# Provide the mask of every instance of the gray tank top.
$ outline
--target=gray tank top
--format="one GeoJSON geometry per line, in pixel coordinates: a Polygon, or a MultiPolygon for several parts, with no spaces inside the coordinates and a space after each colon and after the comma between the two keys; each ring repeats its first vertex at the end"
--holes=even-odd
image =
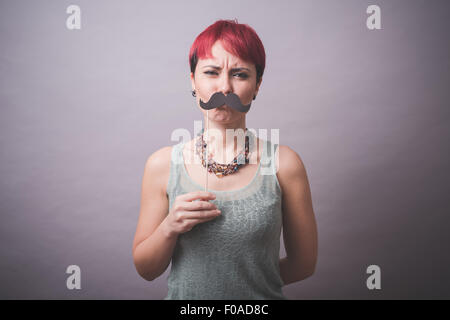
{"type": "MultiPolygon", "coordinates": [[[[279,262],[280,237],[282,224],[281,201],[281,190],[276,175],[274,156],[277,145],[268,140],[261,140],[262,155],[256,174],[248,185],[236,190],[226,191],[208,190],[216,195],[216,199],[210,201],[218,207],[222,213],[214,219],[194,226],[191,231],[179,235],[172,257],[168,285],[169,290],[165,300],[174,299],[198,300],[205,299],[222,300],[245,299],[287,299],[282,292],[283,281],[280,275],[279,262]]],[[[173,146],[170,173],[167,189],[170,210],[177,195],[193,191],[204,190],[204,186],[197,184],[187,173],[182,152],[185,143],[181,142],[173,146]]]]}

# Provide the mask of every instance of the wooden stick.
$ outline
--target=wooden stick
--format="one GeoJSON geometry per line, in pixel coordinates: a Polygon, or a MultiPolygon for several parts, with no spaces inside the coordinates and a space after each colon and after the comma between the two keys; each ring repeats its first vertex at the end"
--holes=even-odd
{"type": "Polygon", "coordinates": [[[209,151],[208,153],[209,147],[209,143],[208,139],[209,131],[209,120],[208,111],[210,110],[207,110],[206,113],[207,120],[206,125],[206,130],[207,134],[206,141],[207,146],[206,147],[206,170],[205,191],[208,191],[208,167],[209,159],[208,160],[209,151]]]}

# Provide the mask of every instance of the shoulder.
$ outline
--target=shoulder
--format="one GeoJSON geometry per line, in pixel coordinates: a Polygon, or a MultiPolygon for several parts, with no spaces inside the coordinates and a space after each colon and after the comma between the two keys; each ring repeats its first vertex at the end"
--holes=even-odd
{"type": "Polygon", "coordinates": [[[291,181],[300,179],[306,181],[306,169],[302,159],[298,153],[294,150],[288,146],[284,145],[279,145],[275,154],[276,159],[277,163],[277,176],[281,185],[285,185],[291,181]]]}
{"type": "Polygon", "coordinates": [[[147,159],[145,164],[144,173],[143,184],[150,184],[157,185],[159,189],[163,192],[165,192],[167,185],[169,177],[170,172],[171,158],[172,150],[173,146],[166,146],[157,150],[150,155],[147,159]]]}
{"type": "Polygon", "coordinates": [[[171,164],[170,163],[170,162],[172,151],[173,146],[166,146],[157,150],[150,155],[147,159],[145,166],[146,169],[154,170],[158,170],[163,169],[171,164]]]}

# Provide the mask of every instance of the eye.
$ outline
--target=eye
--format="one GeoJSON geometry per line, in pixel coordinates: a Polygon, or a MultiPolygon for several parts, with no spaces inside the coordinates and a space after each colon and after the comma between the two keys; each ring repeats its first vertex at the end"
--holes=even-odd
{"type": "Polygon", "coordinates": [[[203,73],[208,74],[212,74],[217,75],[217,72],[213,71],[206,71],[203,73]]]}
{"type": "Polygon", "coordinates": [[[248,75],[245,73],[238,73],[234,75],[238,75],[240,78],[244,79],[248,78],[248,75]]]}

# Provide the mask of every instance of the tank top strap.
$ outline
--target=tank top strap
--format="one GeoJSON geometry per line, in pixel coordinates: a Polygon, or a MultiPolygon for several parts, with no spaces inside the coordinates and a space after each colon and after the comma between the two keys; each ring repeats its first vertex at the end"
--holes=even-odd
{"type": "Polygon", "coordinates": [[[180,175],[182,167],[180,166],[184,165],[183,160],[182,152],[183,142],[178,143],[174,145],[173,144],[171,152],[170,171],[169,178],[166,192],[169,196],[174,195],[175,191],[180,175]]]}
{"type": "Polygon", "coordinates": [[[279,145],[268,140],[261,139],[262,144],[264,144],[264,146],[262,146],[261,165],[261,174],[264,175],[272,175],[276,173],[278,167],[277,154],[277,150],[279,145]]]}
{"type": "Polygon", "coordinates": [[[268,140],[261,139],[261,141],[264,145],[262,149],[261,161],[260,166],[260,173],[263,177],[263,184],[278,195],[281,195],[281,188],[277,176],[279,166],[278,153],[279,144],[268,140]]]}

